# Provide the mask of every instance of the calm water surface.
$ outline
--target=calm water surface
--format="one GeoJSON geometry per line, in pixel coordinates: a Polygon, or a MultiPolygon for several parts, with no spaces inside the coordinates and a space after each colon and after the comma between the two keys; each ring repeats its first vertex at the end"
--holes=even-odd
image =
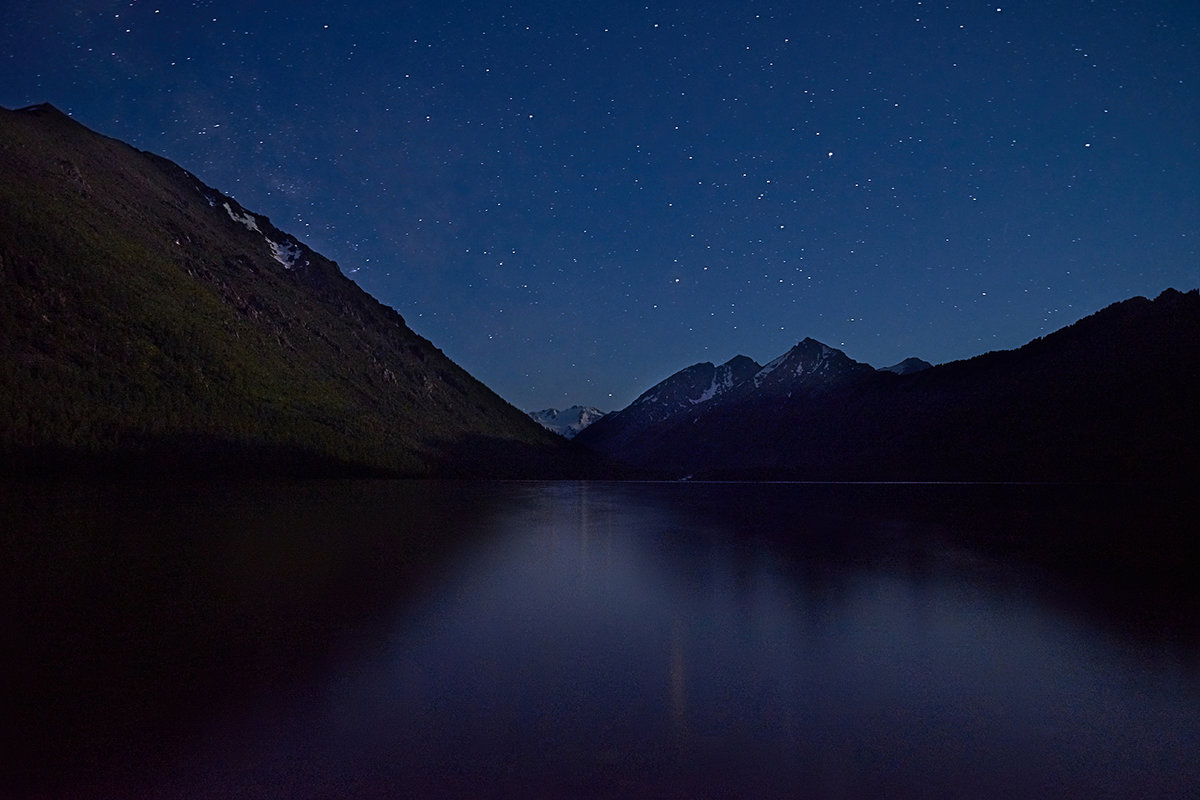
{"type": "Polygon", "coordinates": [[[1133,555],[1117,564],[1094,558],[1095,543],[1121,536],[1156,547],[1180,535],[1169,500],[1130,515],[1127,500],[1067,488],[683,484],[330,482],[326,483],[5,489],[11,642],[20,796],[176,797],[1185,797],[1200,794],[1200,660],[1191,567],[1133,555]]]}

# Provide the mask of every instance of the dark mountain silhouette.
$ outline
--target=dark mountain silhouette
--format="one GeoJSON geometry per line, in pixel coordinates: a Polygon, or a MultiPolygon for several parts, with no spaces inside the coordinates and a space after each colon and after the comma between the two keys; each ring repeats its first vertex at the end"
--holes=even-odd
{"type": "Polygon", "coordinates": [[[626,461],[627,449],[633,447],[644,437],[652,434],[680,415],[684,415],[740,386],[762,369],[761,365],[746,356],[738,355],[717,367],[709,361],[690,366],[672,375],[645,392],[623,410],[607,415],[579,433],[575,438],[594,443],[603,443],[596,449],[626,461]]]}
{"type": "Polygon", "coordinates": [[[786,353],[767,364],[734,392],[733,397],[751,396],[757,403],[772,397],[779,401],[802,397],[818,397],[874,374],[875,370],[868,365],[851,359],[843,352],[806,337],[786,353]]]}
{"type": "MultiPolygon", "coordinates": [[[[629,465],[666,476],[824,480],[1183,481],[1196,478],[1200,460],[1200,292],[1167,290],[1153,301],[1139,297],[1118,303],[1021,348],[902,374],[884,370],[831,370],[832,382],[816,381],[810,390],[760,392],[753,379],[721,399],[628,435],[616,425],[624,411],[611,415],[575,439],[629,465]]],[[[801,342],[811,356],[803,377],[814,378],[811,355],[822,352],[844,366],[839,351],[801,342]]]]}
{"type": "Polygon", "coordinates": [[[879,368],[882,371],[891,372],[902,375],[909,374],[927,369],[933,366],[931,363],[915,357],[910,357],[894,365],[879,368]]]}
{"type": "Polygon", "coordinates": [[[573,450],[485,387],[341,273],[338,266],[173,163],[90,131],[49,105],[0,112],[0,473],[16,476],[41,472],[320,474],[371,472],[396,475],[558,475],[577,469],[573,450]]]}

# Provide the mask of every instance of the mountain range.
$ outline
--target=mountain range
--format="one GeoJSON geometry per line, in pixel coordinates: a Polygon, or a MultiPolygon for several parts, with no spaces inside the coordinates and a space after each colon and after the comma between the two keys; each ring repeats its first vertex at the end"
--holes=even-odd
{"type": "Polygon", "coordinates": [[[1153,301],[1139,296],[1113,305],[1023,347],[936,366],[915,358],[878,370],[809,338],[763,367],[742,355],[718,367],[706,362],[683,369],[650,389],[625,409],[610,414],[578,435],[576,441],[628,466],[662,477],[679,478],[893,481],[1187,481],[1200,471],[1200,292],[1168,289],[1153,301]]]}
{"type": "Polygon", "coordinates": [[[525,413],[508,404],[344,275],[335,263],[168,160],[95,133],[46,104],[13,111],[0,108],[0,475],[343,475],[503,477],[578,477],[602,475],[732,479],[998,481],[1189,481],[1200,474],[1200,292],[1167,290],[1157,297],[1124,300],[1018,349],[935,366],[913,358],[878,370],[810,338],[763,366],[747,356],[687,367],[648,390],[625,409],[603,416],[585,407],[525,413]]]}
{"type": "Polygon", "coordinates": [[[492,392],[406,325],[402,317],[361,290],[337,265],[176,164],[91,131],[48,104],[0,113],[0,473],[14,477],[32,474],[371,474],[413,476],[555,476],[579,472],[579,453],[492,392]]]}
{"type": "Polygon", "coordinates": [[[568,439],[574,438],[579,432],[605,416],[605,412],[590,406],[575,405],[562,410],[551,408],[528,412],[529,416],[548,430],[568,439]]]}

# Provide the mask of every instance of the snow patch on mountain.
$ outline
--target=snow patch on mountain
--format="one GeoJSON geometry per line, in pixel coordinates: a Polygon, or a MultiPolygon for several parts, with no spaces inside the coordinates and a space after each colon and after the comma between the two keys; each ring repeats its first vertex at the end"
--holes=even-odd
{"type": "Polygon", "coordinates": [[[785,353],[769,362],[753,377],[753,382],[756,387],[760,386],[767,377],[784,363],[788,354],[785,353]]]}
{"type": "Polygon", "coordinates": [[[299,243],[293,240],[280,244],[268,238],[264,237],[271,249],[273,256],[281,265],[290,270],[308,264],[302,258],[302,250],[299,243]]]}
{"type": "Polygon", "coordinates": [[[676,373],[647,390],[628,407],[620,412],[627,423],[635,417],[639,420],[638,425],[656,423],[725,395],[758,371],[762,367],[746,356],[736,356],[725,363],[715,367],[710,361],[695,364],[676,373]]]}
{"type": "MultiPolygon", "coordinates": [[[[235,209],[229,200],[224,200],[221,205],[233,221],[242,225],[250,231],[260,234],[269,247],[273,258],[286,269],[293,270],[299,267],[307,266],[308,262],[303,255],[303,248],[295,238],[287,234],[282,242],[273,240],[269,235],[260,228],[257,216],[239,206],[235,209]]],[[[210,206],[216,207],[216,200],[210,196],[204,195],[210,206]]],[[[268,225],[269,229],[274,230],[273,226],[268,225]]]]}
{"type": "Polygon", "coordinates": [[[528,416],[549,430],[570,439],[605,415],[605,413],[593,407],[575,405],[561,411],[553,408],[527,412],[528,416]]]}
{"type": "Polygon", "coordinates": [[[702,392],[698,397],[689,400],[693,405],[705,402],[713,398],[719,393],[721,386],[719,385],[718,376],[714,373],[713,380],[709,387],[702,392]]]}
{"type": "Polygon", "coordinates": [[[710,400],[729,388],[729,375],[728,371],[722,372],[721,368],[715,368],[713,375],[712,380],[708,387],[701,392],[700,395],[694,398],[689,398],[689,402],[694,405],[700,404],[710,400]]]}
{"type": "Polygon", "coordinates": [[[726,393],[741,382],[744,377],[738,374],[739,368],[736,358],[715,368],[711,384],[700,396],[691,402],[695,405],[706,402],[718,396],[726,393]]]}
{"type": "Polygon", "coordinates": [[[249,230],[262,234],[262,232],[252,214],[244,211],[241,215],[234,211],[229,202],[224,202],[222,205],[232,220],[241,224],[249,230]]]}

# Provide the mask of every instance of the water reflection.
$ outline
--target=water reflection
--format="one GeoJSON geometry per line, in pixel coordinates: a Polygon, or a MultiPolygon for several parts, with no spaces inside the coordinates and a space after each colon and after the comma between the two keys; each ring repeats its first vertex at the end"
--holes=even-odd
{"type": "Polygon", "coordinates": [[[1111,613],[1091,571],[1061,571],[1063,548],[1025,545],[1075,526],[1093,535],[1127,523],[1078,513],[1094,501],[1026,489],[565,483],[366,485],[269,489],[191,508],[189,541],[208,541],[200,576],[269,565],[230,605],[201,592],[220,613],[211,640],[242,658],[258,652],[254,673],[269,675],[232,705],[185,716],[187,734],[139,776],[114,777],[114,787],[162,797],[791,796],[1180,796],[1200,786],[1200,672],[1188,607],[1135,617],[1153,621],[1159,635],[1131,635],[1128,619],[1111,613]],[[322,655],[300,669],[282,668],[296,651],[280,645],[281,633],[309,636],[322,655]],[[276,610],[251,615],[270,646],[238,647],[240,621],[259,603],[276,610]],[[317,615],[310,626],[289,619],[292,613],[317,615]]]}

